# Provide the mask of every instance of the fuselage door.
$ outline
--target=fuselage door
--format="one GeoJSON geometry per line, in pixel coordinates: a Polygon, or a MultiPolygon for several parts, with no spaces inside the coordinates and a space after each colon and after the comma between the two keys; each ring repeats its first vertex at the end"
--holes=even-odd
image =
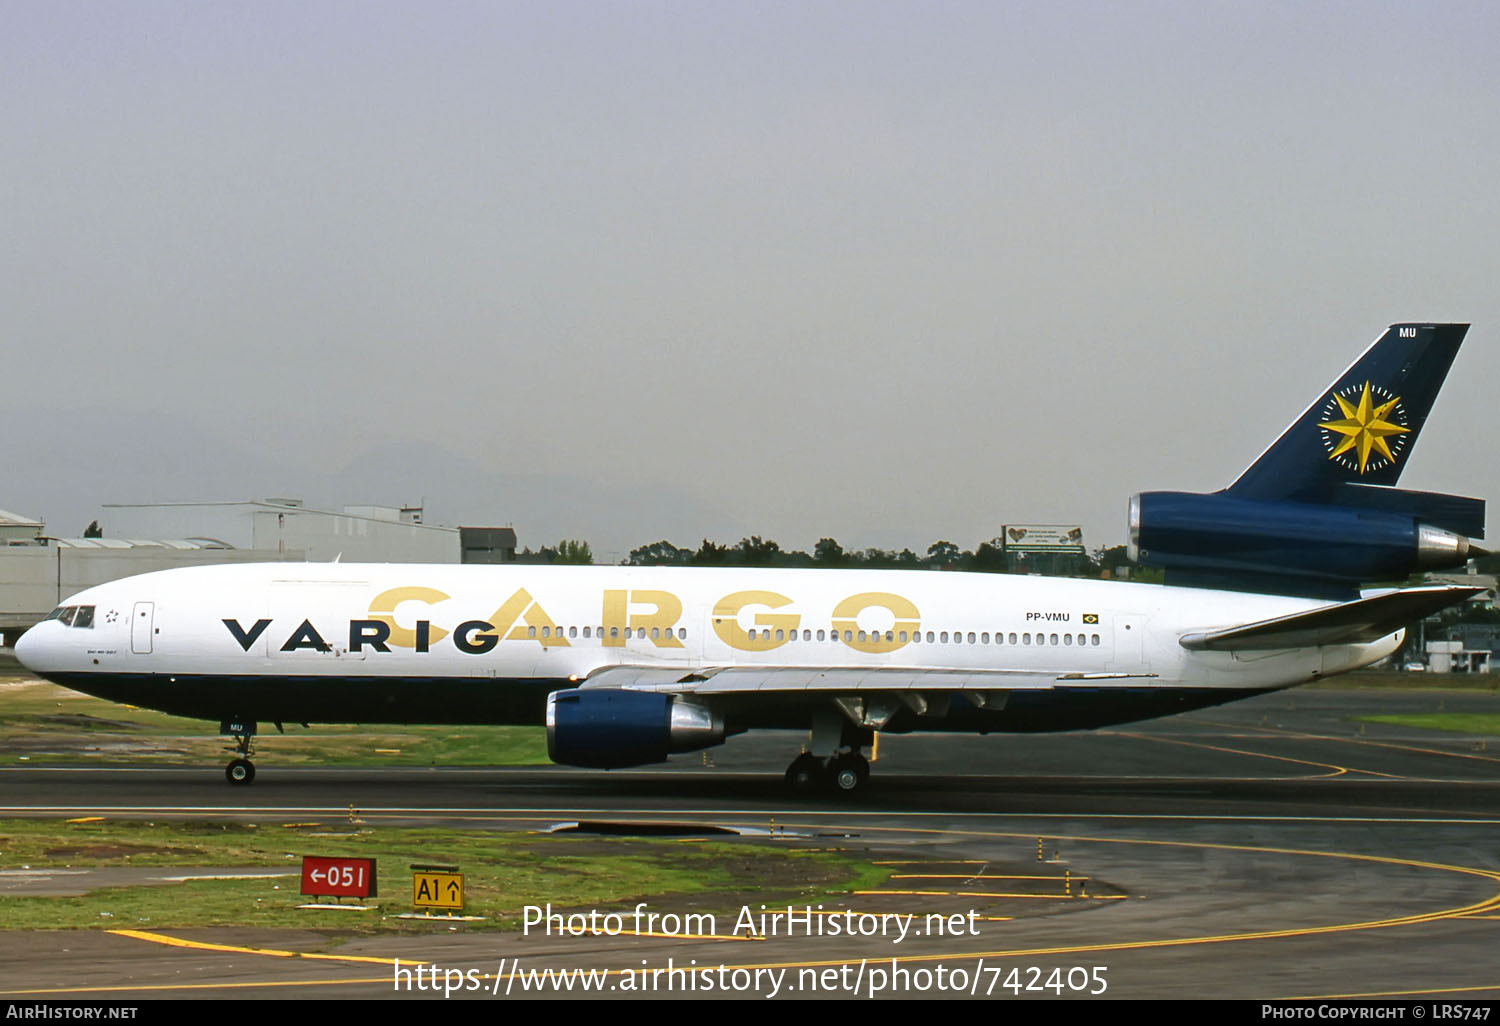
{"type": "Polygon", "coordinates": [[[1110,672],[1125,673],[1150,673],[1150,668],[1144,645],[1145,617],[1139,614],[1123,613],[1112,616],[1113,642],[1113,658],[1109,668],[1110,672]]]}
{"type": "Polygon", "coordinates": [[[136,602],[133,608],[131,626],[131,651],[137,654],[150,654],[152,650],[152,639],[154,631],[154,602],[136,602]]]}

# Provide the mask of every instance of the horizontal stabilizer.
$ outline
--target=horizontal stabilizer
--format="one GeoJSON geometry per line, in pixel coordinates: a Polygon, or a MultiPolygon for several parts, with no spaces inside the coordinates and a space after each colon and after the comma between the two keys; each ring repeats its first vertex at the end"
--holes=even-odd
{"type": "Polygon", "coordinates": [[[1355,600],[1310,611],[1220,630],[1187,634],[1180,639],[1181,646],[1191,650],[1228,651],[1266,650],[1373,642],[1431,614],[1463,601],[1484,589],[1477,587],[1426,587],[1402,590],[1355,600]]]}

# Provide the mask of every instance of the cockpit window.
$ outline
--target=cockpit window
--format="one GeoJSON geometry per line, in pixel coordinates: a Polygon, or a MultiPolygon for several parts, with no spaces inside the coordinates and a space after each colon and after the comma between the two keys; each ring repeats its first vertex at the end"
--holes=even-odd
{"type": "Polygon", "coordinates": [[[50,620],[59,620],[66,625],[81,628],[93,628],[94,622],[95,606],[62,606],[54,609],[45,619],[50,620]]]}

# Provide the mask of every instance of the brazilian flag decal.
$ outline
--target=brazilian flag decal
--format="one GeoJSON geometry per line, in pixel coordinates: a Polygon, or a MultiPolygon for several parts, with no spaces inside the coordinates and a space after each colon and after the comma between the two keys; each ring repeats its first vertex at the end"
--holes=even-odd
{"type": "Polygon", "coordinates": [[[1096,613],[1086,613],[1082,615],[1082,623],[1087,624],[1099,624],[1099,615],[1096,613]]]}

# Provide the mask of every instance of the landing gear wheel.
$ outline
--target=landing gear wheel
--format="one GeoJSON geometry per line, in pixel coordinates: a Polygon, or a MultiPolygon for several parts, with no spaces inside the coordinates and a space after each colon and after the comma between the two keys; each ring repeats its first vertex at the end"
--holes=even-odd
{"type": "Polygon", "coordinates": [[[857,754],[846,754],[835,757],[829,768],[829,782],[833,791],[841,795],[852,795],[864,790],[869,780],[869,768],[867,760],[857,754]]]}
{"type": "Polygon", "coordinates": [[[255,772],[255,767],[248,759],[236,758],[228,763],[225,772],[226,779],[230,784],[242,786],[250,784],[254,780],[255,772]]]}
{"type": "Polygon", "coordinates": [[[806,793],[815,790],[824,776],[825,772],[822,760],[808,753],[803,753],[793,760],[786,772],[786,781],[789,788],[795,792],[806,793]]]}

